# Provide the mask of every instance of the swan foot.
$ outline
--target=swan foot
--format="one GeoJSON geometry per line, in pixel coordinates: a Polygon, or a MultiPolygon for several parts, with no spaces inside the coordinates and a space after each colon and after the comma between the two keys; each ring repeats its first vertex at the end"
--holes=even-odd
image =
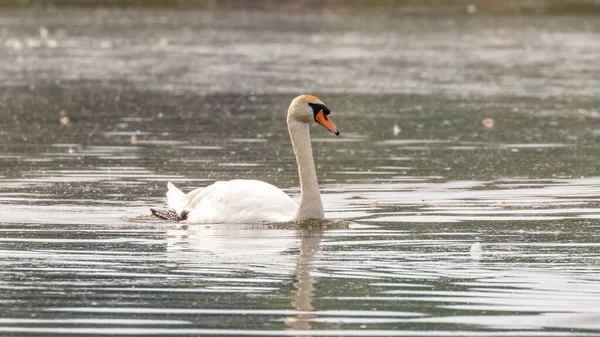
{"type": "Polygon", "coordinates": [[[169,221],[182,221],[187,219],[187,212],[183,212],[180,216],[174,209],[167,208],[163,208],[159,209],[152,208],[150,209],[153,215],[161,219],[169,221]]]}

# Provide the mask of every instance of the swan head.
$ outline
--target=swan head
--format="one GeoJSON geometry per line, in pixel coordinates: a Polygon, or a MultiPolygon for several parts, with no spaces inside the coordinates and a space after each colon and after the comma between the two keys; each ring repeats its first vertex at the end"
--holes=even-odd
{"type": "Polygon", "coordinates": [[[293,120],[307,123],[314,121],[323,126],[333,133],[339,136],[339,132],[337,128],[329,118],[330,110],[319,98],[311,95],[302,95],[297,97],[292,101],[288,111],[288,121],[293,120]]]}

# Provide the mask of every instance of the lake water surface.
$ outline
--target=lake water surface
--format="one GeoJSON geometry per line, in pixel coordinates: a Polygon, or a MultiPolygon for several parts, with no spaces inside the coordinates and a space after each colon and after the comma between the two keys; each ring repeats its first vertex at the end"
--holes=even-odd
{"type": "Polygon", "coordinates": [[[304,11],[288,7],[276,11],[166,10],[2,9],[0,17],[0,335],[139,334],[143,335],[402,336],[600,336],[600,74],[600,20],[595,16],[549,16],[389,15],[325,9],[304,11]],[[296,167],[284,119],[290,100],[303,92],[318,95],[333,111],[331,117],[342,133],[338,138],[318,126],[310,129],[328,224],[240,225],[195,225],[168,223],[149,217],[149,208],[162,205],[167,180],[187,191],[221,179],[254,178],[274,183],[297,198],[299,193],[296,167]]]}

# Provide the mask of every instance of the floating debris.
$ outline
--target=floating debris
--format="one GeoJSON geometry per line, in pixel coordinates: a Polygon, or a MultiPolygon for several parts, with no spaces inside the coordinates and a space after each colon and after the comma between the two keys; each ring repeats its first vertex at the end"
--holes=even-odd
{"type": "Polygon", "coordinates": [[[482,257],[482,250],[481,245],[478,241],[471,246],[470,251],[471,259],[476,260],[480,260],[482,257]]]}
{"type": "Polygon", "coordinates": [[[401,133],[401,128],[396,124],[394,124],[393,129],[393,135],[396,136],[400,133],[401,133]]]}
{"type": "Polygon", "coordinates": [[[49,36],[49,31],[48,29],[44,27],[40,27],[39,30],[39,35],[41,39],[47,39],[49,36]]]}
{"type": "Polygon", "coordinates": [[[70,119],[67,115],[63,115],[59,118],[59,122],[64,126],[70,126],[70,119]]]}
{"type": "Polygon", "coordinates": [[[490,129],[494,127],[494,123],[495,123],[493,119],[491,118],[486,118],[481,121],[482,126],[487,129],[490,129]]]}
{"type": "Polygon", "coordinates": [[[138,143],[138,139],[136,135],[132,135],[131,138],[131,145],[137,145],[138,143]]]}
{"type": "Polygon", "coordinates": [[[467,7],[467,13],[470,14],[475,14],[477,10],[477,9],[476,5],[473,4],[469,4],[467,7]]]}

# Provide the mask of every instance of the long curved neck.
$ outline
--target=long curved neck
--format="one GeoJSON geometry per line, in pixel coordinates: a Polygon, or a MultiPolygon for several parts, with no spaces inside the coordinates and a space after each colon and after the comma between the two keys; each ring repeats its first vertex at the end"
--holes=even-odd
{"type": "Polygon", "coordinates": [[[292,220],[297,221],[309,219],[324,219],[323,207],[320,195],[315,167],[313,159],[310,137],[309,128],[308,124],[299,121],[288,119],[287,123],[290,136],[296,158],[299,176],[301,191],[301,199],[299,207],[292,220]]]}

